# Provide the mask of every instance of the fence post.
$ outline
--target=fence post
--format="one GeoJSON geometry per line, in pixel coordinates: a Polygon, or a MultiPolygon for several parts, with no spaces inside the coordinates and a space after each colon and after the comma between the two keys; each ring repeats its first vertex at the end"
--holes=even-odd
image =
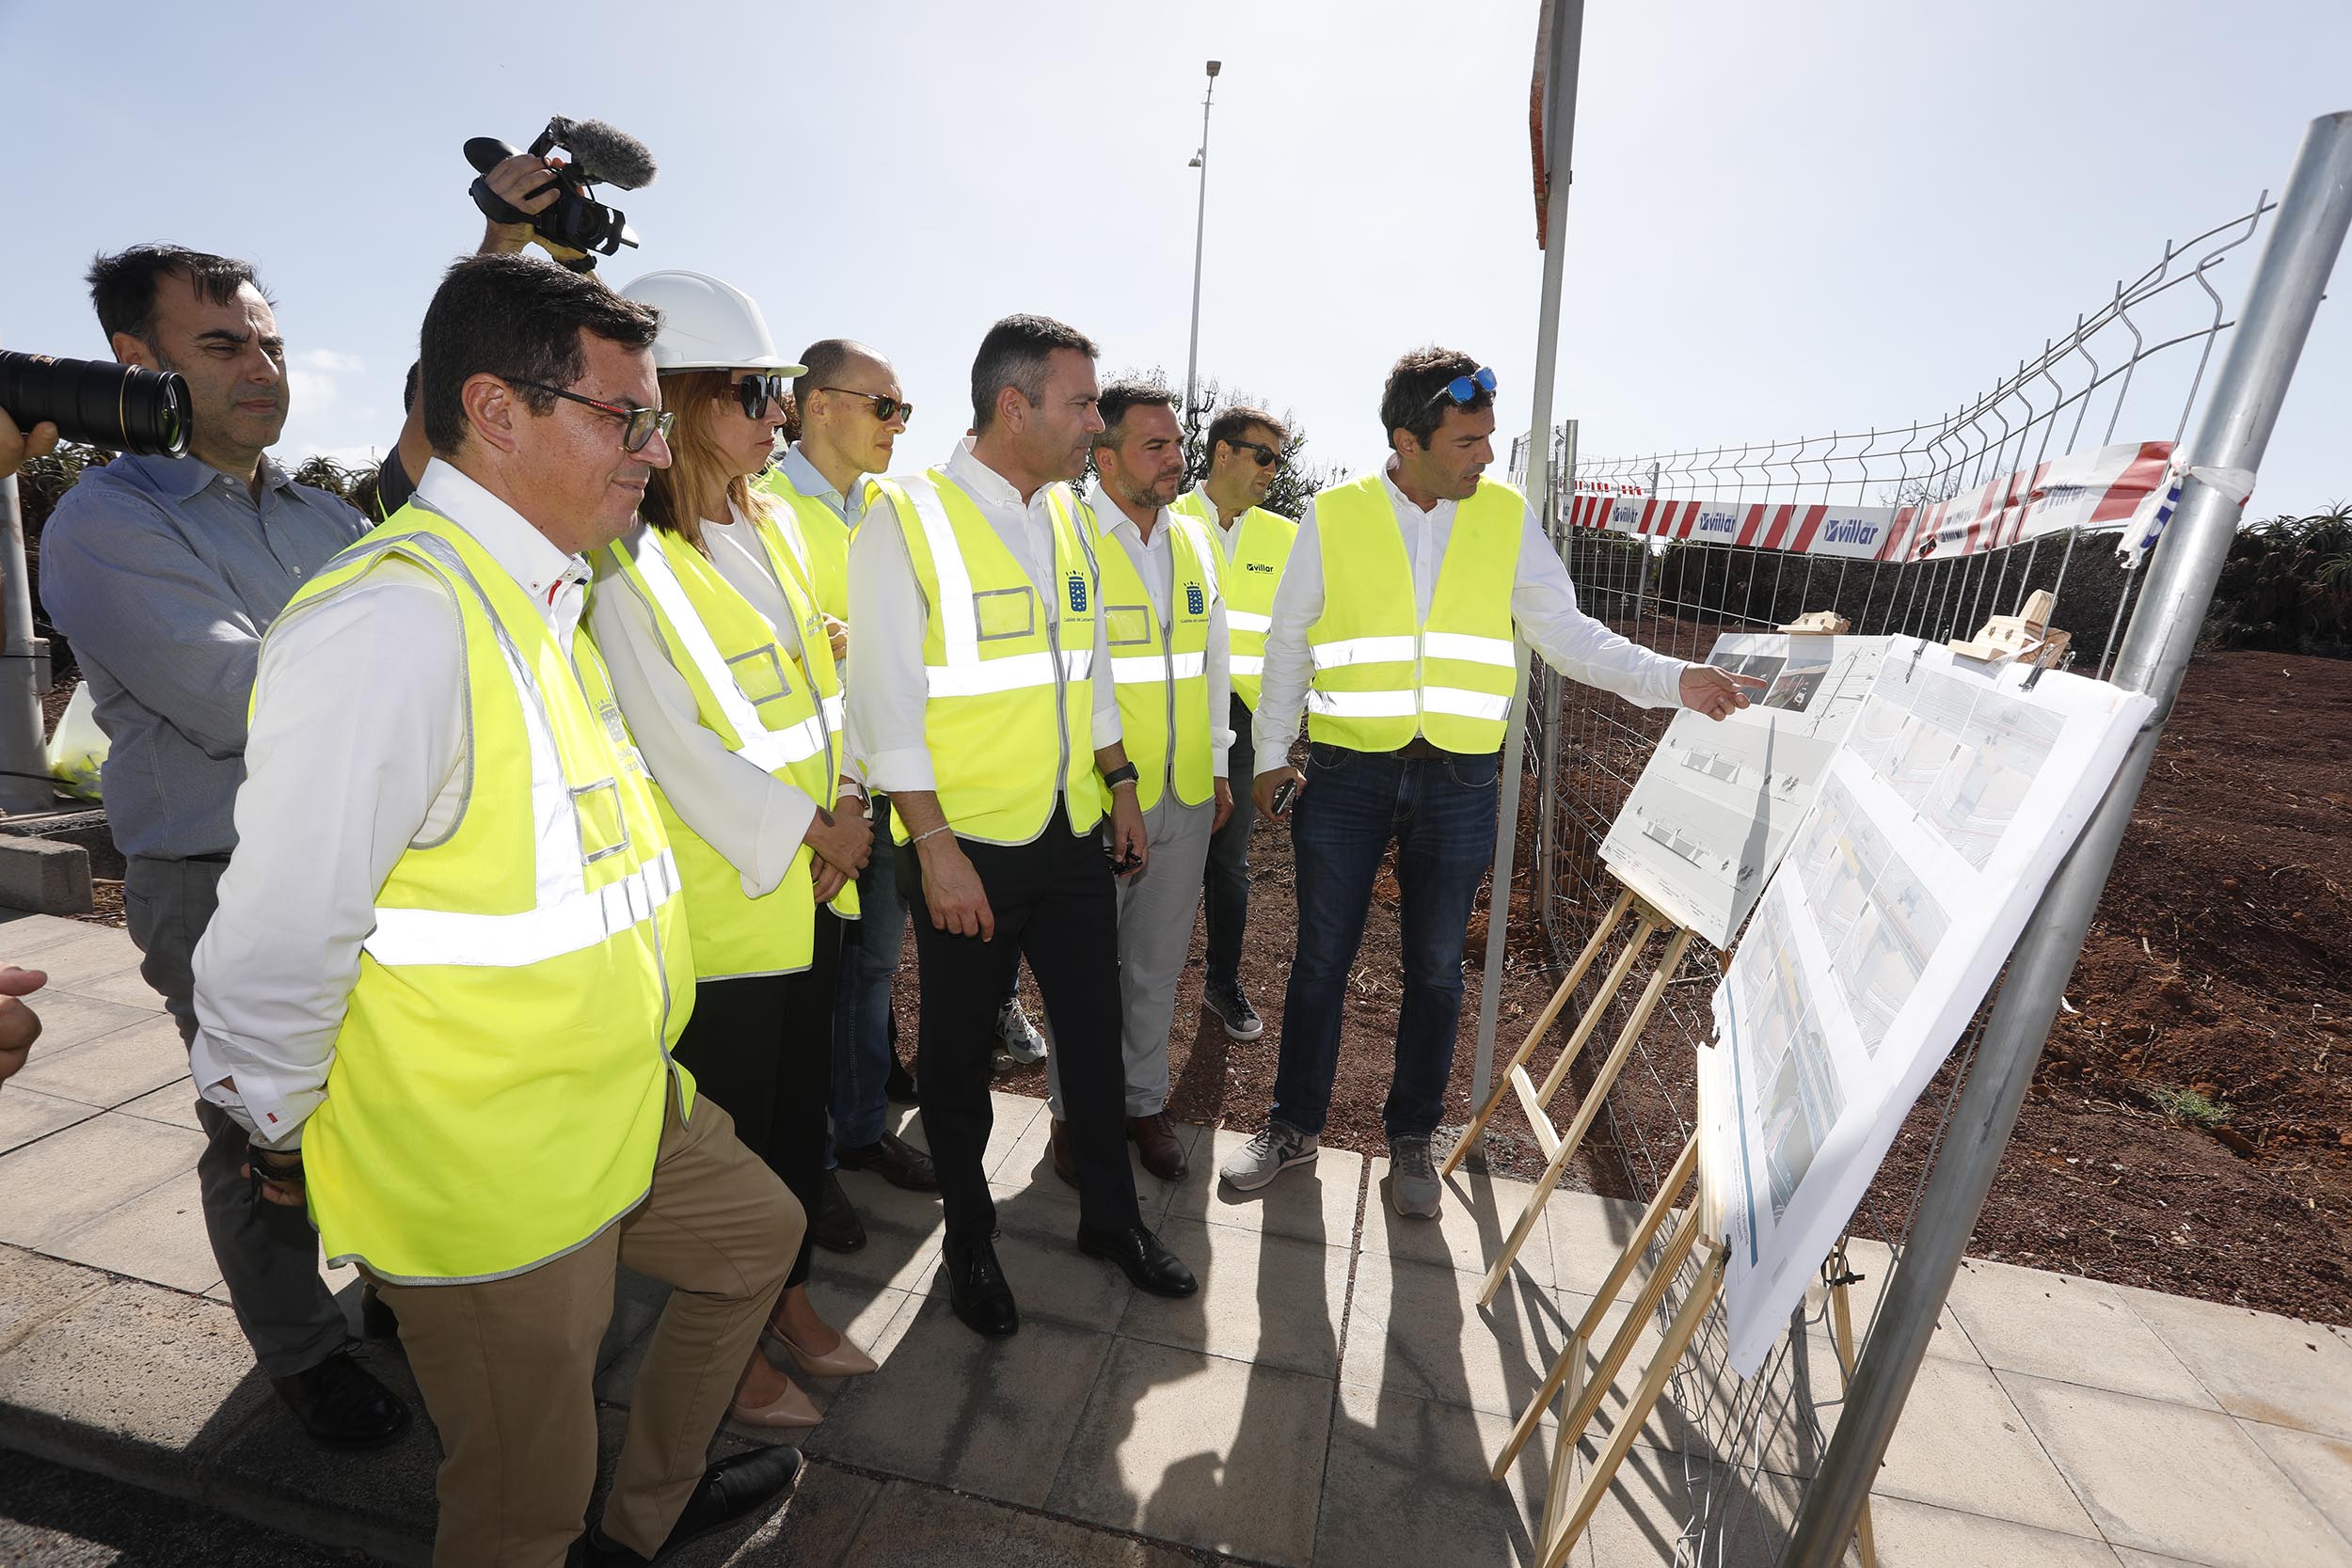
{"type": "Polygon", "coordinates": [[[0,815],[38,812],[54,806],[56,789],[48,780],[40,699],[47,661],[44,641],[36,637],[17,480],[12,476],[0,480],[0,815]]]}
{"type": "Polygon", "coordinates": [[[1842,1560],[2000,1160],[2101,894],[2240,519],[2242,505],[2194,477],[2194,468],[2256,469],[2352,216],[2352,110],[2311,122],[2219,375],[2185,458],[2192,472],[2171,527],[2146,568],[2148,577],[2114,671],[2115,684],[2156,697],[2155,718],[2136,738],[2105,798],[2042,896],[2012,959],[1920,1207],[1818,1476],[1804,1500],[1784,1562],[1790,1568],[1830,1568],[1842,1560]]]}

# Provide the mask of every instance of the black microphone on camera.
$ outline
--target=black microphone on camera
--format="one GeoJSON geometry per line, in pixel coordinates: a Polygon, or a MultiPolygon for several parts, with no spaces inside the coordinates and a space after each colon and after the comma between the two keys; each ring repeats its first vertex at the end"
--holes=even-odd
{"type": "Polygon", "coordinates": [[[490,190],[485,175],[502,162],[516,155],[516,150],[494,137],[472,137],[464,144],[463,154],[480,175],[469,190],[478,208],[495,224],[527,223],[546,241],[584,254],[565,264],[580,272],[594,270],[596,253],[610,255],[640,243],[622,212],[595,198],[594,187],[600,182],[629,191],[651,183],[659,170],[652,153],[642,141],[601,120],[574,120],[555,116],[527,151],[542,159],[557,149],[567,154],[567,163],[548,172],[563,193],[555,202],[536,214],[524,213],[490,190]]]}

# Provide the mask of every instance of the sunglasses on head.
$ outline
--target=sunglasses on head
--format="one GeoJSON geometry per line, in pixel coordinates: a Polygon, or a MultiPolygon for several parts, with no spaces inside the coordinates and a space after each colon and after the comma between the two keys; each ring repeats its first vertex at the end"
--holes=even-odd
{"type": "Polygon", "coordinates": [[[901,399],[834,387],[820,387],[818,390],[836,392],[869,401],[873,405],[873,412],[880,422],[887,423],[897,418],[912,421],[912,404],[901,399]]]}
{"type": "Polygon", "coordinates": [[[757,420],[766,416],[771,405],[780,406],[790,394],[792,378],[784,374],[763,373],[749,373],[734,384],[733,392],[748,419],[757,420]]]}
{"type": "Polygon", "coordinates": [[[657,434],[667,441],[675,425],[675,414],[660,408],[601,401],[538,382],[508,378],[511,386],[542,391],[560,399],[579,404],[624,421],[623,448],[626,452],[633,454],[643,450],[657,434]]]}
{"type": "Polygon", "coordinates": [[[1482,394],[1493,394],[1497,382],[1494,371],[1487,367],[1481,367],[1474,372],[1455,377],[1430,396],[1427,403],[1435,403],[1441,398],[1448,398],[1458,406],[1470,404],[1482,394]]]}
{"type": "Polygon", "coordinates": [[[1261,468],[1274,467],[1283,461],[1281,452],[1276,448],[1261,443],[1230,440],[1226,444],[1238,451],[1248,453],[1261,468]]]}

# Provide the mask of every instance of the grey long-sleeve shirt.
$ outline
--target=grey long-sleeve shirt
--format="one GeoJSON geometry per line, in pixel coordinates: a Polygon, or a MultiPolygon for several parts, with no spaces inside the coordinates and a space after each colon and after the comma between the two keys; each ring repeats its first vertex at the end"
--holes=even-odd
{"type": "Polygon", "coordinates": [[[185,857],[233,850],[232,805],[244,774],[246,718],[262,635],[302,584],[370,527],[363,515],[321,489],[294,483],[282,467],[264,456],[260,502],[242,482],[195,458],[125,456],[85,475],[61,499],[41,537],[40,595],[49,618],[71,641],[110,746],[101,780],[115,842],[129,856],[185,857]]]}

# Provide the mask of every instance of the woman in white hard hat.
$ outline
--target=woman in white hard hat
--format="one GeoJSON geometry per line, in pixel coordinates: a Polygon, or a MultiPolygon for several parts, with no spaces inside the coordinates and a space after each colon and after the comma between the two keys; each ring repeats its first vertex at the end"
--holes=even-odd
{"type": "MultiPolygon", "coordinates": [[[[669,468],[653,470],[636,530],[598,555],[588,625],[612,673],[613,689],[657,787],[685,895],[697,978],[693,1012],[674,1053],[812,1215],[818,1207],[824,1165],[840,914],[854,914],[855,876],[869,855],[864,796],[841,734],[842,706],[832,650],[793,521],[747,482],[767,464],[797,366],[779,356],[756,304],[723,281],[689,271],[643,276],[621,292],[663,315],[654,352],[664,408],[675,415],[669,468]]],[[[806,1236],[767,1328],[805,1375],[838,1376],[873,1370],[876,1363],[815,1312],[805,1292],[811,1248],[806,1236]]],[[[813,1426],[817,1407],[768,1356],[763,1338],[744,1370],[729,1415],[751,1425],[813,1426]]]]}

